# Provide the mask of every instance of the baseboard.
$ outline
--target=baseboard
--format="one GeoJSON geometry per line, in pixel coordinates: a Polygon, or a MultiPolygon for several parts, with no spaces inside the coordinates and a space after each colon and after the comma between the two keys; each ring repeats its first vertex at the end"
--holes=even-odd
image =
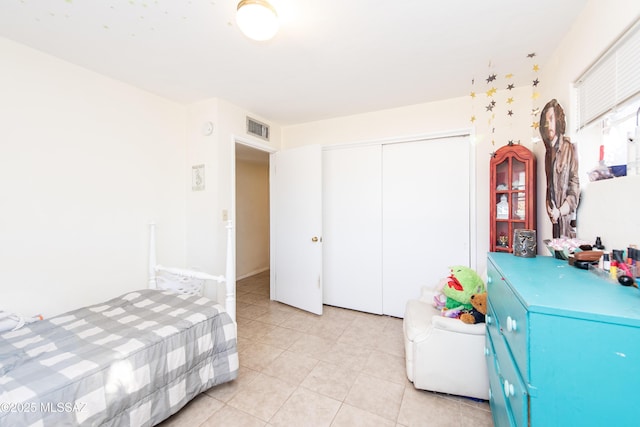
{"type": "Polygon", "coordinates": [[[269,267],[264,267],[266,268],[259,269],[245,274],[241,276],[237,276],[236,279],[237,280],[241,280],[258,274],[269,270],[271,268],[269,267]]]}

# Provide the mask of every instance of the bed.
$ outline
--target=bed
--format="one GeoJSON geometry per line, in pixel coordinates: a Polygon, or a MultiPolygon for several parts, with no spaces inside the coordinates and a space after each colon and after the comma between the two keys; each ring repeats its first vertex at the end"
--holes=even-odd
{"type": "MultiPolygon", "coordinates": [[[[235,379],[238,375],[237,328],[231,313],[223,305],[202,296],[200,292],[186,289],[166,289],[158,279],[163,271],[187,279],[209,280],[225,278],[184,269],[167,269],[153,265],[149,288],[129,292],[104,302],[81,308],[0,335],[0,426],[51,426],[70,425],[149,426],[157,424],[179,410],[192,398],[213,386],[235,379]]],[[[227,296],[235,305],[233,285],[227,279],[227,296]]],[[[150,264],[155,262],[155,256],[150,256],[150,264]]],[[[153,230],[150,239],[155,246],[153,230]]]]}

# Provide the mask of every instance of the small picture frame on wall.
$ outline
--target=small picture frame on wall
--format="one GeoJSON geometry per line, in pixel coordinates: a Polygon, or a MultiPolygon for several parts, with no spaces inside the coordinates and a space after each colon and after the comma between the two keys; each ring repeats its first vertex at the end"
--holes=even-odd
{"type": "Polygon", "coordinates": [[[205,188],[205,164],[196,165],[192,166],[192,191],[203,191],[205,188]]]}

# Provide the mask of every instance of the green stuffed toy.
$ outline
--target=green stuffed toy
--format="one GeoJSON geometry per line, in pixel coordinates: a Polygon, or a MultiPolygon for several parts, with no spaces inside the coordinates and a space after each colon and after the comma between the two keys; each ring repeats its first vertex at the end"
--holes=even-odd
{"type": "Polygon", "coordinates": [[[458,317],[463,310],[472,310],[471,295],[485,292],[485,284],[478,274],[470,268],[465,266],[450,266],[451,273],[448,277],[447,283],[443,287],[442,292],[446,297],[446,301],[444,309],[447,312],[446,317],[458,317]]]}

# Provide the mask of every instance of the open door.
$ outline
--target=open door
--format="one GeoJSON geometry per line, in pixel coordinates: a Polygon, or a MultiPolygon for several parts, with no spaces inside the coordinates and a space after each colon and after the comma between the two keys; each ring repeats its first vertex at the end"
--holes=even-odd
{"type": "Polygon", "coordinates": [[[315,145],[279,151],[271,154],[270,169],[271,197],[271,233],[272,249],[271,254],[272,298],[283,303],[320,315],[322,314],[322,204],[322,155],[320,146],[315,145]]]}

